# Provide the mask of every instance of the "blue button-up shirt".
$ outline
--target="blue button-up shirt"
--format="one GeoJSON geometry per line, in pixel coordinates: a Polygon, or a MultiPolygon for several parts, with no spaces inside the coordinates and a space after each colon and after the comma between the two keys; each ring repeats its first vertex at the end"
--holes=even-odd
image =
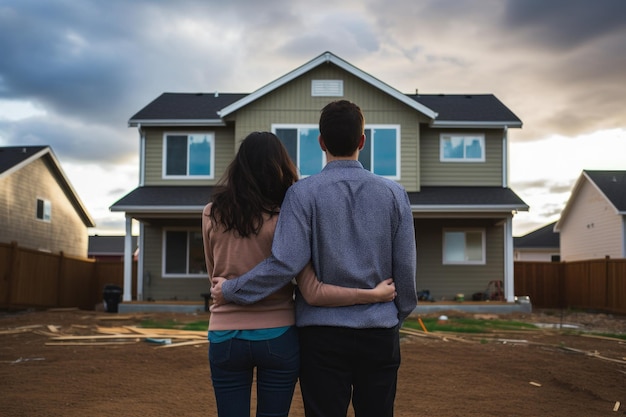
{"type": "Polygon", "coordinates": [[[226,300],[240,304],[248,304],[258,301],[285,285],[311,260],[318,277],[324,283],[357,288],[373,288],[382,280],[393,277],[398,295],[393,302],[337,307],[317,307],[309,305],[300,294],[296,293],[296,325],[301,327],[314,325],[359,328],[393,327],[406,318],[416,306],[416,250],[414,224],[407,193],[400,184],[370,173],[356,160],[342,160],[329,162],[321,173],[300,180],[289,189],[282,205],[274,237],[271,256],[237,279],[224,282],[221,289],[226,300]]]}

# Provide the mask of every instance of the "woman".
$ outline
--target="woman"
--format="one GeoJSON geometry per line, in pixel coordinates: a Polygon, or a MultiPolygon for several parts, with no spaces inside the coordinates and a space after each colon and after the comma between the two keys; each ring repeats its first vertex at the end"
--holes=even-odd
{"type": "MultiPolygon", "coordinates": [[[[250,416],[250,399],[254,368],[257,368],[257,416],[287,416],[299,371],[299,349],[294,315],[293,285],[289,284],[277,292],[256,304],[245,306],[230,304],[212,306],[209,327],[209,360],[219,416],[226,417],[250,416]]],[[[297,170],[279,139],[270,132],[253,132],[245,138],[222,180],[213,194],[212,202],[203,211],[203,236],[207,269],[211,277],[235,278],[249,270],[271,254],[272,241],[280,207],[287,190],[297,179],[297,170]]],[[[319,283],[310,264],[296,278],[301,292],[308,304],[334,306],[391,301],[394,297],[395,287],[390,279],[369,290],[332,286],[319,283]]]]}

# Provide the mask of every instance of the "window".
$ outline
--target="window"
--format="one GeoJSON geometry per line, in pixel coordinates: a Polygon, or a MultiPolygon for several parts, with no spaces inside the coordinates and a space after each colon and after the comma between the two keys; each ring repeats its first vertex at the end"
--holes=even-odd
{"type": "Polygon", "coordinates": [[[36,204],[36,218],[43,221],[50,222],[51,220],[51,202],[47,200],[41,199],[37,199],[36,204]]]}
{"type": "MultiPolygon", "coordinates": [[[[359,155],[359,160],[365,168],[376,174],[393,179],[400,179],[400,159],[399,155],[400,143],[400,127],[393,125],[367,125],[365,129],[366,143],[359,155]]],[[[318,140],[319,130],[318,125],[274,125],[273,130],[286,147],[292,159],[299,169],[302,176],[308,176],[320,172],[326,163],[324,154],[321,150],[318,140]]]]}
{"type": "Polygon", "coordinates": [[[210,133],[178,134],[166,133],[164,136],[164,153],[163,176],[170,178],[192,177],[197,178],[214,178],[214,134],[210,133]]]}
{"type": "Polygon", "coordinates": [[[440,161],[445,162],[485,162],[485,148],[484,135],[460,135],[442,134],[440,138],[440,161]]]}
{"type": "Polygon", "coordinates": [[[443,239],[443,264],[485,264],[485,234],[484,230],[444,230],[443,239]]]}
{"type": "Polygon", "coordinates": [[[366,140],[364,147],[359,154],[359,160],[365,168],[378,175],[384,176],[393,179],[399,179],[400,164],[399,166],[400,129],[399,126],[386,126],[366,126],[365,130],[366,140]]]}
{"type": "Polygon", "coordinates": [[[186,277],[190,276],[206,278],[207,274],[206,265],[204,257],[202,234],[199,230],[166,230],[164,233],[163,246],[163,277],[186,277]]]}
{"type": "Polygon", "coordinates": [[[320,172],[325,164],[325,156],[318,143],[319,131],[318,125],[300,125],[296,126],[282,125],[273,125],[274,132],[285,146],[291,158],[299,169],[301,176],[308,176],[320,172]]]}

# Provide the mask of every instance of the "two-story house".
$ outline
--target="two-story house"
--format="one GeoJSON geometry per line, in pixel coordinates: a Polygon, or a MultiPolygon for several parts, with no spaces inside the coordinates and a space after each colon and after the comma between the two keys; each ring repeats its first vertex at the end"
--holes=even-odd
{"type": "MultiPolygon", "coordinates": [[[[457,293],[471,294],[484,289],[491,280],[503,281],[506,301],[513,302],[513,250],[512,221],[514,213],[529,208],[508,186],[508,129],[522,127],[521,120],[493,95],[438,95],[404,94],[331,53],[326,52],[250,94],[198,93],[164,93],[130,118],[129,126],[137,128],[140,142],[140,185],[110,207],[112,211],[125,212],[127,220],[126,265],[131,263],[130,235],[132,218],[139,222],[138,298],[194,300],[209,287],[202,249],[201,210],[210,198],[212,189],[233,157],[240,141],[251,131],[273,131],[285,144],[303,177],[320,172],[325,162],[317,141],[320,109],[332,100],[345,99],[358,103],[366,118],[366,145],[359,158],[365,169],[400,182],[408,192],[413,212],[417,246],[417,290],[428,289],[435,300],[452,300],[457,293]]],[[[125,300],[129,300],[130,276],[125,274],[125,300]]]]}
{"type": "Polygon", "coordinates": [[[66,176],[50,146],[13,146],[0,148],[0,242],[7,243],[15,242],[22,247],[54,253],[63,252],[68,255],[87,257],[88,243],[88,228],[96,226],[94,221],[66,176]]]}

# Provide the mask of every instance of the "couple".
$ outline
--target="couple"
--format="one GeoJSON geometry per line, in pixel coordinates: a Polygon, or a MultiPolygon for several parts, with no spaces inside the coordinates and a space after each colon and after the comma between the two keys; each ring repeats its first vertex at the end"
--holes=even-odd
{"type": "Polygon", "coordinates": [[[363,115],[358,105],[341,99],[328,105],[321,111],[319,144],[328,161],[322,172],[297,182],[297,172],[285,149],[276,136],[266,132],[253,132],[243,141],[220,186],[203,212],[203,239],[208,271],[213,280],[212,294],[214,299],[209,324],[209,360],[219,416],[249,416],[253,368],[257,368],[257,416],[287,416],[298,376],[307,417],[345,416],[351,400],[357,417],[373,416],[378,417],[392,416],[398,369],[400,364],[399,327],[416,306],[415,276],[416,260],[414,226],[407,194],[399,184],[370,173],[357,160],[365,141],[363,115]],[[296,281],[294,316],[293,277],[296,281]]]}

